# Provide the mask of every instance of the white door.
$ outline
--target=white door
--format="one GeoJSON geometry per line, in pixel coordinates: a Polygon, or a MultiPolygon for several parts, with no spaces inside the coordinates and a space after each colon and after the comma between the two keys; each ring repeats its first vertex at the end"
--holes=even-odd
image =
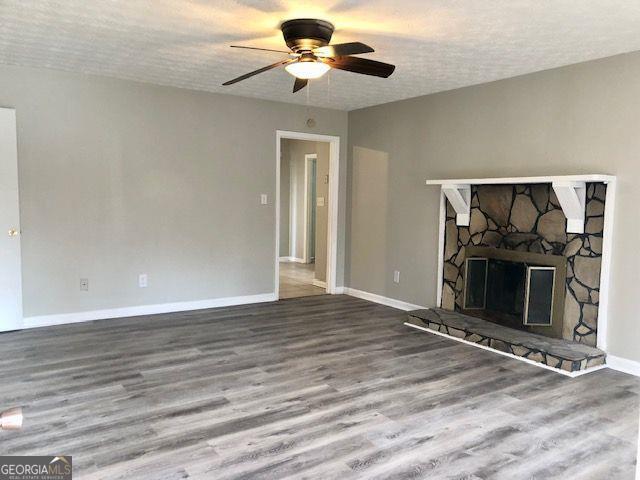
{"type": "Polygon", "coordinates": [[[6,108],[0,108],[0,331],[16,330],[22,328],[22,309],[21,264],[19,212],[18,187],[17,154],[16,119],[15,110],[6,108]]]}

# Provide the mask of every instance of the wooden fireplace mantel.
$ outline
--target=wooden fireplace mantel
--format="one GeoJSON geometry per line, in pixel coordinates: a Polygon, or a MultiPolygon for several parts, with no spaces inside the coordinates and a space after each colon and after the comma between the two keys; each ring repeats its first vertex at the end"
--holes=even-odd
{"type": "Polygon", "coordinates": [[[589,174],[587,175],[568,175],[546,176],[516,177],[483,178],[461,179],[450,179],[426,180],[426,185],[454,185],[459,184],[480,185],[503,184],[527,184],[542,183],[565,182],[599,182],[608,183],[616,179],[614,175],[598,174],[589,174]]]}
{"type": "Polygon", "coordinates": [[[471,185],[529,184],[550,183],[555,192],[562,209],[567,219],[567,233],[584,233],[586,183],[593,182],[611,183],[615,180],[615,176],[600,174],[576,175],[552,176],[487,178],[426,180],[426,185],[440,185],[443,193],[447,198],[456,212],[456,224],[460,226],[468,226],[470,221],[471,199],[471,185]]]}

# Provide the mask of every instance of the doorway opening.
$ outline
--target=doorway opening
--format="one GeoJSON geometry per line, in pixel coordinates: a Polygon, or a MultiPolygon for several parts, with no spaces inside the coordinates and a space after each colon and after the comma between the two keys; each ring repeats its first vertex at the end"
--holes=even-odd
{"type": "Polygon", "coordinates": [[[319,135],[290,132],[278,132],[278,153],[276,213],[276,293],[280,299],[335,293],[335,270],[337,223],[337,190],[338,138],[319,135]]]}

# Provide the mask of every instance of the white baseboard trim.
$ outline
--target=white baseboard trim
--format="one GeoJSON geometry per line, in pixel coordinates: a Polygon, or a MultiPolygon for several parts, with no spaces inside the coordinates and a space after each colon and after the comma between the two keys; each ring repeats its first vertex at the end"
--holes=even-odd
{"type": "Polygon", "coordinates": [[[423,331],[437,335],[462,343],[515,359],[538,367],[553,371],[562,375],[573,378],[581,376],[602,369],[607,368],[607,365],[601,365],[574,372],[570,372],[522,357],[505,352],[483,345],[456,337],[434,330],[416,325],[411,323],[405,322],[404,325],[423,331]]]}
{"type": "Polygon", "coordinates": [[[303,260],[305,259],[290,256],[286,256],[284,257],[279,257],[279,261],[282,262],[302,263],[307,263],[303,260]]]}
{"type": "Polygon", "coordinates": [[[341,293],[373,302],[402,310],[408,311],[421,309],[425,309],[426,307],[413,304],[399,300],[390,298],[364,291],[348,287],[343,287],[343,291],[341,293]]]}
{"type": "Polygon", "coordinates": [[[635,361],[612,355],[607,355],[606,363],[609,368],[625,373],[640,377],[640,362],[635,361]]]}
{"type": "Polygon", "coordinates": [[[23,328],[32,328],[65,324],[107,319],[128,317],[187,311],[256,303],[276,301],[278,297],[273,293],[267,293],[245,296],[227,297],[205,300],[159,304],[128,307],[50,315],[25,317],[23,328]]]}
{"type": "Polygon", "coordinates": [[[312,284],[315,286],[326,289],[327,287],[327,285],[325,281],[317,280],[318,279],[313,279],[312,284]]]}

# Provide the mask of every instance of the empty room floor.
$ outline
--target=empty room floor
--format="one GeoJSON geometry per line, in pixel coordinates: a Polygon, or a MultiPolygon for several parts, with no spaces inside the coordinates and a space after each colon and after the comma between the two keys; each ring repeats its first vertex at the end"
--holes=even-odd
{"type": "Polygon", "coordinates": [[[606,369],[573,379],[525,363],[404,326],[405,312],[345,296],[322,295],[262,304],[94,322],[20,331],[0,335],[0,406],[24,405],[25,416],[23,432],[0,432],[2,455],[73,455],[74,478],[145,479],[394,479],[411,478],[524,479],[633,479],[640,387],[639,378],[606,369]]]}
{"type": "Polygon", "coordinates": [[[281,299],[292,298],[326,294],[325,288],[317,287],[313,283],[315,272],[315,264],[305,264],[293,262],[280,262],[280,269],[279,278],[280,282],[279,291],[279,296],[281,299]]]}

